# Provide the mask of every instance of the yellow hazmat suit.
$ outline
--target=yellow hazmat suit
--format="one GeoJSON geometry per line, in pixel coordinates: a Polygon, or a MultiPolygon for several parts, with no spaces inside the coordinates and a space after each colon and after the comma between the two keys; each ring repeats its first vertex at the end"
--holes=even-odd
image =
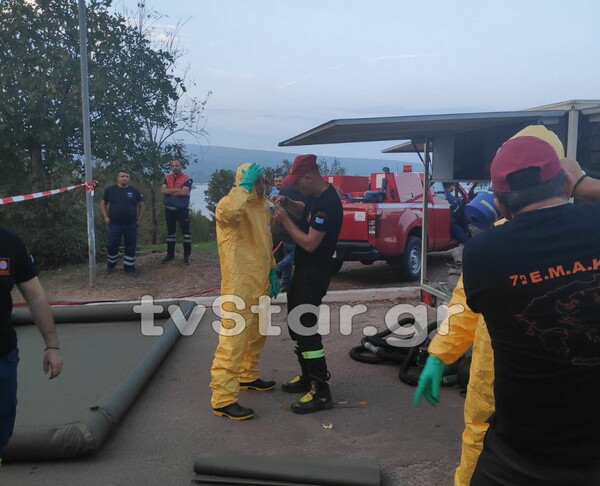
{"type": "MultiPolygon", "coordinates": [[[[259,333],[258,314],[251,312],[250,308],[258,304],[259,296],[269,294],[269,273],[271,268],[275,268],[275,261],[272,255],[273,246],[270,227],[272,218],[271,214],[267,208],[268,200],[257,196],[254,185],[250,192],[239,186],[242,176],[241,170],[247,168],[250,164],[242,164],[236,171],[236,186],[224,197],[219,201],[216,210],[216,219],[217,241],[221,272],[221,294],[223,310],[241,315],[245,321],[245,326],[243,331],[231,336],[220,334],[211,369],[211,380],[210,387],[212,391],[211,404],[213,408],[221,408],[238,401],[239,382],[251,382],[259,377],[258,362],[266,337],[259,333]],[[237,296],[243,301],[242,308],[234,303],[227,296],[237,296]]],[[[239,328],[234,319],[221,318],[221,324],[226,329],[239,328]]]]}
{"type": "Polygon", "coordinates": [[[438,332],[432,340],[427,350],[446,364],[453,363],[463,355],[472,344],[473,348],[470,375],[464,407],[465,428],[462,437],[462,447],[460,464],[455,473],[454,486],[469,486],[471,477],[481,451],[484,437],[488,427],[486,421],[495,409],[493,389],[494,375],[494,362],[490,339],[485,323],[481,315],[472,311],[467,305],[461,274],[448,306],[462,306],[464,310],[445,319],[442,323],[438,332]]]}
{"type": "MultiPolygon", "coordinates": [[[[473,312],[467,305],[461,274],[448,306],[458,305],[463,307],[464,311],[452,315],[441,323],[439,332],[432,340],[427,351],[446,364],[453,363],[461,357],[472,344],[472,359],[464,409],[465,428],[462,437],[461,461],[456,471],[454,481],[454,486],[468,486],[483,445],[483,441],[488,425],[486,421],[496,408],[493,389],[494,377],[494,362],[491,341],[486,325],[481,315],[473,312]]],[[[564,158],[564,148],[557,135],[540,125],[530,125],[512,137],[529,136],[540,138],[553,146],[560,158],[564,158]]],[[[500,220],[496,224],[503,224],[507,220],[500,220]]]]}

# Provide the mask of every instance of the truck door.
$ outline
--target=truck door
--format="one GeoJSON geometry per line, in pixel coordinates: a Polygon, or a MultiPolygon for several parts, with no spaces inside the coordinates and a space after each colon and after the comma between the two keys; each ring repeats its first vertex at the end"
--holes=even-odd
{"type": "Polygon", "coordinates": [[[433,249],[453,246],[453,240],[450,233],[451,213],[449,204],[445,197],[445,191],[442,182],[436,182],[431,183],[430,190],[430,195],[432,204],[428,204],[428,237],[429,241],[428,248],[433,249]]]}

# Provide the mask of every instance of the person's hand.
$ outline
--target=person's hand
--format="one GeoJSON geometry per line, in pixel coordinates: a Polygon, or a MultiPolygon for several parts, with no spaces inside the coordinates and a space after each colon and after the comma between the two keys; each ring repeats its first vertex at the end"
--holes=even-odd
{"type": "Polygon", "coordinates": [[[57,349],[47,349],[44,353],[43,362],[43,366],[44,374],[46,374],[50,371],[49,379],[52,379],[56,377],[60,374],[63,367],[63,360],[59,350],[57,349]]]}
{"type": "Polygon", "coordinates": [[[273,267],[269,272],[269,276],[270,288],[269,295],[271,298],[275,298],[279,294],[280,286],[279,278],[277,275],[276,271],[273,267]]]}
{"type": "Polygon", "coordinates": [[[424,367],[419,377],[418,383],[413,402],[415,406],[419,404],[422,396],[433,406],[436,406],[439,402],[439,395],[440,385],[444,369],[444,364],[440,359],[430,354],[427,359],[424,367]]]}
{"type": "Polygon", "coordinates": [[[585,174],[580,165],[575,159],[567,158],[563,158],[561,161],[562,166],[566,173],[572,177],[573,183],[577,182],[581,177],[581,176],[585,174]]]}
{"type": "Polygon", "coordinates": [[[107,215],[107,217],[104,217],[104,220],[106,224],[110,224],[110,219],[107,215]]]}
{"type": "Polygon", "coordinates": [[[282,223],[286,220],[290,220],[290,216],[286,209],[279,204],[276,204],[274,210],[274,217],[277,221],[282,223]]]}
{"type": "Polygon", "coordinates": [[[264,173],[264,169],[259,165],[255,163],[251,163],[246,169],[242,169],[242,176],[241,181],[239,185],[245,189],[249,192],[251,192],[253,186],[256,182],[264,173]]]}

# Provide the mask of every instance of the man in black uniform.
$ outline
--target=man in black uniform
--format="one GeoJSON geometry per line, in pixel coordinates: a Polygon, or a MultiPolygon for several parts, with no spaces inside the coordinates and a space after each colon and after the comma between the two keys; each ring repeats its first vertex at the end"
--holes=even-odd
{"type": "Polygon", "coordinates": [[[15,283],[27,302],[32,316],[43,337],[45,344],[43,359],[43,368],[45,373],[49,371],[51,380],[60,374],[63,364],[59,348],[59,342],[49,305],[42,287],[37,277],[32,259],[22,239],[7,229],[0,228],[0,464],[3,450],[12,434],[16,414],[17,396],[17,364],[19,360],[16,333],[10,322],[12,311],[12,301],[11,292],[15,283]]]}
{"type": "Polygon", "coordinates": [[[341,201],[335,188],[323,180],[319,172],[315,154],[296,156],[289,175],[283,180],[283,184],[298,190],[303,196],[312,198],[305,203],[294,201],[282,195],[274,196],[275,206],[275,218],[280,221],[297,244],[294,263],[295,267],[287,297],[288,301],[288,329],[295,346],[302,374],[281,386],[284,391],[292,393],[307,392],[300,400],[293,403],[291,407],[292,412],[303,414],[331,408],[333,404],[328,383],[329,377],[321,335],[317,332],[318,320],[315,308],[298,316],[293,311],[301,305],[319,306],[327,291],[330,282],[332,257],[341,228],[343,215],[341,201]],[[288,211],[293,214],[302,213],[298,227],[291,219],[288,211]]]}
{"type": "Polygon", "coordinates": [[[104,220],[108,226],[107,241],[107,274],[111,274],[117,264],[120,244],[122,239],[124,243],[124,271],[135,276],[135,253],[137,241],[137,229],[142,219],[145,209],[144,197],[135,187],[129,186],[130,174],[126,171],[121,169],[118,173],[117,184],[106,188],[101,205],[101,210],[104,220]]]}
{"type": "Polygon", "coordinates": [[[464,287],[469,307],[484,316],[491,339],[495,363],[495,412],[490,418],[484,445],[471,481],[471,486],[522,485],[532,486],[551,485],[588,486],[600,484],[600,326],[600,204],[569,204],[574,182],[564,172],[554,149],[540,138],[523,136],[509,140],[500,149],[492,162],[490,173],[497,206],[509,222],[477,235],[466,243],[464,251],[464,287]]]}

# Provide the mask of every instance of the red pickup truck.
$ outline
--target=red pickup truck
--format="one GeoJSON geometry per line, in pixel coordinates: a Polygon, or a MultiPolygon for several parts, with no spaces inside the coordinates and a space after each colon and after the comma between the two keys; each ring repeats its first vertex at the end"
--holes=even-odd
{"type": "MultiPolygon", "coordinates": [[[[381,172],[373,173],[369,176],[324,176],[325,180],[340,189],[343,196],[343,224],[334,256],[333,271],[338,272],[344,261],[359,261],[365,264],[371,264],[378,260],[384,260],[399,271],[402,278],[411,281],[419,279],[421,268],[421,243],[424,173],[412,172],[410,164],[404,168],[405,172],[392,173],[385,169],[381,172]]],[[[433,182],[427,191],[428,211],[428,251],[448,250],[459,244],[450,234],[451,214],[449,203],[444,196],[444,188],[442,182],[433,182]]],[[[468,195],[458,184],[455,196],[464,204],[468,195]]]]}

